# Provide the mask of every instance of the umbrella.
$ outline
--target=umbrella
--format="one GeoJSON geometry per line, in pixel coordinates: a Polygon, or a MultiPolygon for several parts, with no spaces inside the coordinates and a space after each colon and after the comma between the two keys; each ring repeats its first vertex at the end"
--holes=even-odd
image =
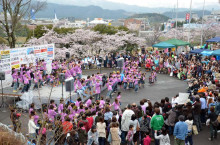
{"type": "Polygon", "coordinates": [[[208,56],[212,55],[213,51],[204,51],[200,53],[204,56],[208,56]]]}
{"type": "Polygon", "coordinates": [[[161,42],[157,44],[152,45],[154,46],[152,47],[161,48],[172,48],[177,47],[175,45],[165,42],[161,42]]]}
{"type": "Polygon", "coordinates": [[[219,56],[220,56],[220,49],[213,51],[212,55],[219,56]]]}

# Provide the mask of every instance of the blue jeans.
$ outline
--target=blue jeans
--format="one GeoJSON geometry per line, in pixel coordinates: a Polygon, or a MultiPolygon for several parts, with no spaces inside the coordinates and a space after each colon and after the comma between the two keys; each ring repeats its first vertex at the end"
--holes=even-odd
{"type": "Polygon", "coordinates": [[[127,84],[128,86],[127,82],[124,82],[124,88],[126,91],[127,88],[127,84]]]}
{"type": "Polygon", "coordinates": [[[82,74],[77,74],[77,76],[80,80],[82,78],[82,74]]]}
{"type": "Polygon", "coordinates": [[[112,98],[111,93],[112,95],[112,90],[109,90],[107,93],[107,97],[108,97],[112,98]]]}
{"type": "Polygon", "coordinates": [[[97,97],[95,98],[97,102],[98,99],[100,99],[100,94],[96,94],[95,96],[97,97]]]}
{"type": "MultiPolygon", "coordinates": [[[[159,145],[160,140],[156,139],[155,138],[154,133],[156,132],[152,129],[153,138],[155,139],[154,143],[155,141],[155,145],[159,145]]],[[[157,135],[160,135],[160,132],[157,132],[157,135]]]]}
{"type": "Polygon", "coordinates": [[[137,92],[139,88],[139,85],[137,83],[135,86],[135,92],[137,92]]]}
{"type": "Polygon", "coordinates": [[[99,145],[105,145],[105,138],[103,137],[99,137],[99,145]]]}
{"type": "Polygon", "coordinates": [[[190,145],[193,145],[193,142],[192,135],[188,136],[187,136],[185,140],[186,145],[189,141],[190,145]]]}
{"type": "Polygon", "coordinates": [[[18,82],[14,82],[13,89],[15,91],[17,91],[18,86],[18,82]]]}
{"type": "Polygon", "coordinates": [[[122,131],[121,136],[121,143],[126,143],[126,137],[128,132],[126,131],[122,131]]]}
{"type": "Polygon", "coordinates": [[[79,95],[83,102],[84,100],[84,99],[83,95],[87,97],[85,98],[88,98],[88,94],[85,93],[84,90],[77,90],[78,95],[79,95]]]}
{"type": "Polygon", "coordinates": [[[24,84],[24,86],[22,90],[22,93],[27,92],[28,92],[28,84],[24,84]]]}
{"type": "Polygon", "coordinates": [[[172,135],[173,133],[174,127],[172,126],[168,126],[169,131],[169,135],[172,135]]]}

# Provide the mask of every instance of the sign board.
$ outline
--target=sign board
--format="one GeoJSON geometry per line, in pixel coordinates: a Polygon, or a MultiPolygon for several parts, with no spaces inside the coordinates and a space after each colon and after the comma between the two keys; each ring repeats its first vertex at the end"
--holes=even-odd
{"type": "Polygon", "coordinates": [[[190,93],[179,93],[179,97],[177,97],[176,102],[179,104],[184,104],[188,102],[189,94],[190,93]]]}
{"type": "Polygon", "coordinates": [[[4,81],[3,82],[3,87],[7,87],[11,85],[12,81],[11,72],[12,68],[19,69],[21,69],[20,68],[22,64],[26,64],[27,66],[31,63],[35,65],[36,61],[36,60],[40,60],[44,59],[47,63],[47,67],[49,72],[51,68],[52,59],[53,61],[55,54],[55,48],[54,44],[47,44],[45,45],[35,46],[19,48],[10,49],[4,50],[0,50],[0,71],[1,71],[5,72],[6,76],[6,80],[4,81]]]}

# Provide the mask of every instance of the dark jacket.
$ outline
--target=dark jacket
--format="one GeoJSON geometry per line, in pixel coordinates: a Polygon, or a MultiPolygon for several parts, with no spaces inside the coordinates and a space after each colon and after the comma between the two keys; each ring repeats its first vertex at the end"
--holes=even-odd
{"type": "Polygon", "coordinates": [[[82,143],[86,143],[87,141],[87,134],[85,129],[83,129],[79,128],[78,130],[79,142],[82,143]]]}
{"type": "Polygon", "coordinates": [[[194,105],[194,113],[193,111],[194,115],[200,115],[201,111],[201,103],[200,102],[196,102],[194,105]]]}

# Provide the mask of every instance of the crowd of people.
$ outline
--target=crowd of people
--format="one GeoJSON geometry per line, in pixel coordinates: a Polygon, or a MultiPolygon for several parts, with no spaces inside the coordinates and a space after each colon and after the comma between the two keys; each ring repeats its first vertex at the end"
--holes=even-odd
{"type": "MultiPolygon", "coordinates": [[[[198,55],[192,55],[188,53],[175,54],[170,52],[166,53],[162,52],[160,53],[156,52],[152,53],[147,52],[139,56],[119,55],[119,58],[123,57],[125,61],[122,73],[118,72],[113,72],[108,75],[104,74],[89,75],[86,80],[81,78],[82,71],[80,66],[88,66],[81,61],[71,61],[67,63],[67,61],[53,61],[52,66],[52,76],[45,73],[44,61],[39,61],[39,68],[31,72],[31,67],[23,69],[19,72],[13,69],[12,77],[16,73],[23,74],[23,79],[19,77],[24,84],[23,90],[27,91],[30,85],[31,79],[40,87],[46,83],[59,84],[58,72],[64,72],[66,78],[71,77],[76,77],[75,90],[79,96],[76,102],[65,102],[62,98],[59,104],[55,104],[53,99],[47,106],[42,106],[42,111],[40,115],[35,109],[34,104],[31,104],[29,112],[30,118],[28,125],[29,140],[35,143],[39,137],[42,144],[68,144],[70,145],[75,144],[86,145],[98,144],[102,145],[109,144],[115,145],[126,144],[132,145],[137,144],[150,145],[152,141],[156,145],[170,145],[170,137],[174,137],[175,145],[193,144],[193,134],[197,134],[203,130],[205,124],[209,126],[210,130],[209,140],[211,141],[217,138],[217,131],[219,126],[220,100],[218,89],[220,88],[219,81],[219,64],[214,56],[208,57],[202,57],[198,55]],[[187,82],[189,86],[186,91],[190,94],[188,101],[184,104],[178,104],[177,99],[179,95],[175,95],[171,100],[167,97],[160,96],[164,99],[154,103],[147,99],[140,100],[140,104],[131,103],[126,105],[126,107],[122,107],[121,102],[121,97],[126,97],[121,93],[120,88],[129,89],[133,88],[137,92],[145,83],[145,73],[140,70],[143,65],[147,71],[152,71],[149,79],[153,82],[157,80],[156,73],[164,73],[178,78],[187,82]],[[108,91],[106,96],[101,94],[101,86],[106,86],[108,91]],[[118,95],[111,95],[114,93],[118,95]],[[118,86],[124,86],[119,88],[118,86]]],[[[12,109],[11,116],[15,131],[19,130],[19,115],[16,111],[16,109],[12,109]]],[[[108,59],[104,59],[104,67],[111,66],[108,59]]],[[[13,85],[17,87],[18,78],[13,85]]]]}

